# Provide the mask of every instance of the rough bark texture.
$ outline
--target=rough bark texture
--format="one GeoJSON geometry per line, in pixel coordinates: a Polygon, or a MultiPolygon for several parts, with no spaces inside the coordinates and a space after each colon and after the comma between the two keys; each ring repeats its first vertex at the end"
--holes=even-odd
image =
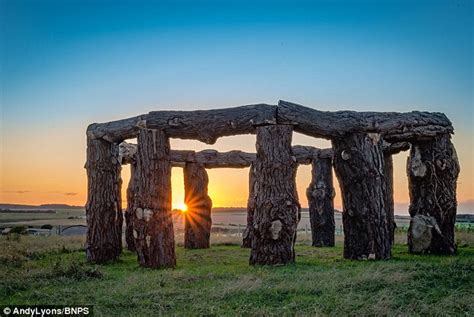
{"type": "Polygon", "coordinates": [[[453,129],[451,123],[444,114],[424,112],[397,113],[393,112],[367,112],[341,111],[333,112],[321,111],[280,100],[278,106],[263,104],[245,106],[223,109],[188,111],[156,111],[130,118],[101,124],[95,123],[90,125],[87,130],[87,136],[91,139],[102,138],[109,141],[119,143],[125,139],[137,137],[140,128],[161,129],[171,138],[196,139],[208,144],[214,144],[218,137],[233,135],[255,133],[255,126],[270,124],[288,124],[295,125],[296,131],[313,136],[331,139],[341,137],[347,133],[380,133],[389,141],[430,138],[440,133],[452,133],[453,129]]]}
{"type": "Polygon", "coordinates": [[[291,144],[292,134],[292,127],[283,125],[257,126],[257,159],[255,163],[255,208],[253,220],[254,226],[251,248],[250,264],[269,265],[283,264],[294,262],[295,258],[294,244],[296,237],[296,230],[300,215],[300,207],[297,194],[295,180],[297,164],[292,152],[291,144]]]}
{"type": "Polygon", "coordinates": [[[400,153],[401,151],[405,151],[410,149],[410,143],[404,142],[400,142],[391,144],[384,141],[382,146],[384,154],[384,172],[386,183],[387,190],[386,199],[386,204],[388,217],[388,221],[391,243],[392,246],[394,243],[396,225],[394,211],[393,183],[393,155],[400,153]]]}
{"type": "Polygon", "coordinates": [[[135,244],[135,239],[133,234],[134,210],[135,210],[134,205],[136,200],[136,196],[138,191],[137,184],[138,186],[136,174],[137,172],[135,163],[130,165],[130,177],[129,184],[127,190],[127,209],[125,213],[125,220],[126,224],[125,233],[125,239],[127,246],[128,251],[136,251],[135,244]]]}
{"type": "Polygon", "coordinates": [[[341,188],[343,203],[344,249],[344,257],[350,259],[389,259],[391,246],[386,203],[387,188],[384,174],[384,161],[379,134],[369,134],[355,133],[332,141],[334,153],[334,166],[341,188]]]}
{"type": "Polygon", "coordinates": [[[98,124],[97,122],[88,126],[87,134],[90,139],[101,138],[116,142],[120,142],[126,139],[137,137],[140,128],[157,129],[163,130],[167,136],[174,138],[191,139],[196,139],[208,144],[214,144],[219,137],[233,135],[255,133],[255,126],[266,124],[276,123],[276,105],[257,104],[230,108],[208,110],[186,111],[154,111],[147,114],[127,119],[98,124]]]}
{"type": "MultiPolygon", "coordinates": [[[[197,152],[189,150],[172,150],[170,155],[173,167],[183,167],[187,162],[191,162],[201,164],[206,168],[245,168],[250,166],[256,159],[256,154],[236,150],[227,152],[219,152],[215,150],[204,150],[197,152]]],[[[297,145],[292,148],[298,164],[311,164],[314,157],[319,157],[323,158],[328,157],[332,157],[332,149],[320,149],[308,146],[299,146],[297,145]]],[[[135,161],[137,146],[123,141],[120,145],[120,156],[122,164],[129,164],[135,161]]]]}
{"type": "Polygon", "coordinates": [[[121,205],[121,186],[122,182],[120,174],[121,170],[121,165],[118,157],[119,153],[118,145],[104,140],[93,140],[87,139],[87,161],[86,166],[88,178],[88,198],[86,206],[86,216],[88,228],[86,246],[85,245],[87,259],[88,261],[100,263],[118,259],[122,249],[121,240],[123,219],[121,205]]]}
{"type": "Polygon", "coordinates": [[[131,164],[136,164],[137,145],[123,141],[119,145],[119,159],[122,165],[131,164]]]}
{"type": "Polygon", "coordinates": [[[312,235],[312,246],[323,247],[327,246],[329,247],[334,246],[335,242],[334,202],[334,197],[335,193],[333,185],[332,160],[331,158],[326,158],[322,159],[314,159],[312,165],[312,180],[306,192],[309,205],[309,211],[312,235]]]}
{"type": "Polygon", "coordinates": [[[202,165],[195,163],[186,163],[184,170],[185,203],[188,207],[185,213],[185,228],[184,247],[190,249],[201,249],[210,247],[210,237],[212,221],[211,216],[212,201],[208,195],[208,176],[206,170],[202,165]]]}
{"type": "Polygon", "coordinates": [[[429,141],[413,143],[407,166],[407,171],[409,179],[409,190],[411,203],[409,209],[412,219],[408,235],[409,250],[413,252],[452,254],[456,252],[456,246],[454,238],[454,227],[457,207],[456,192],[456,183],[460,168],[455,150],[450,140],[450,135],[446,134],[437,137],[429,141]],[[417,225],[413,222],[424,223],[431,227],[431,236],[430,243],[424,246],[419,245],[417,230],[417,225]],[[423,217],[414,218],[419,215],[423,217]],[[420,219],[424,221],[414,221],[420,219]]]}
{"type": "Polygon", "coordinates": [[[140,265],[146,267],[158,268],[165,267],[174,267],[176,263],[174,235],[171,206],[171,176],[170,147],[168,137],[160,130],[141,129],[138,137],[137,170],[138,193],[136,203],[134,204],[135,212],[133,223],[136,248],[140,265]]]}
{"type": "MultiPolygon", "coordinates": [[[[88,201],[86,206],[88,229],[86,251],[88,260],[98,262],[117,259],[121,250],[122,215],[120,193],[120,164],[132,164],[137,159],[136,193],[132,203],[133,212],[125,214],[132,224],[135,243],[141,265],[154,267],[175,266],[173,227],[171,213],[171,191],[170,176],[171,166],[183,166],[190,163],[208,168],[253,166],[252,193],[249,199],[249,218],[243,244],[252,247],[250,264],[277,264],[295,261],[293,247],[300,210],[294,183],[297,164],[309,164],[314,160],[334,156],[334,165],[342,190],[344,207],[345,257],[354,259],[367,258],[383,259],[389,257],[394,228],[392,163],[390,155],[407,148],[410,141],[413,145],[407,167],[409,176],[411,201],[410,212],[412,219],[408,237],[411,252],[455,253],[456,247],[454,241],[454,225],[456,210],[456,182],[460,168],[450,138],[453,128],[445,114],[424,112],[396,113],[340,111],[336,112],[324,112],[280,100],[278,106],[259,104],[226,109],[198,111],[158,111],[123,120],[90,125],[87,130],[87,143],[88,201]],[[168,137],[195,139],[212,145],[219,137],[257,132],[257,154],[234,151],[223,153],[210,150],[200,151],[170,151],[168,137]],[[293,129],[307,135],[332,139],[334,151],[298,146],[291,148],[291,133],[293,129]],[[118,148],[116,143],[139,135],[139,146],[125,145],[118,148]]],[[[130,239],[130,229],[127,223],[127,243],[130,239]]]]}
{"type": "Polygon", "coordinates": [[[386,155],[394,155],[399,153],[403,151],[406,151],[410,149],[410,143],[408,142],[403,142],[389,143],[384,140],[382,143],[382,148],[385,156],[386,155]]]}
{"type": "Polygon", "coordinates": [[[247,205],[247,224],[242,236],[243,237],[242,244],[242,248],[251,248],[254,224],[253,223],[253,218],[255,210],[256,195],[255,188],[256,179],[255,172],[255,165],[253,162],[250,167],[249,174],[249,193],[247,205]]]}
{"type": "Polygon", "coordinates": [[[451,133],[453,129],[450,121],[444,114],[440,113],[420,112],[416,111],[407,113],[387,112],[371,112],[339,111],[333,112],[321,111],[284,101],[279,101],[277,113],[278,123],[289,124],[295,124],[295,131],[312,136],[330,139],[336,138],[340,138],[349,133],[355,133],[370,132],[381,133],[385,140],[392,142],[424,138],[431,138],[440,133],[451,133]]]}
{"type": "Polygon", "coordinates": [[[391,245],[393,245],[394,241],[396,225],[394,214],[394,208],[393,185],[393,160],[392,155],[384,153],[384,172],[386,184],[386,204],[388,220],[388,229],[389,229],[391,245]]]}

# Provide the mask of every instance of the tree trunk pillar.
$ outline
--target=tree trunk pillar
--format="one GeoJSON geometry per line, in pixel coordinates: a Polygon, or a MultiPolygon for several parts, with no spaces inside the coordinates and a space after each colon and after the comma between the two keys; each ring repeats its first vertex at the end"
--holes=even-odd
{"type": "Polygon", "coordinates": [[[344,257],[350,259],[386,259],[390,258],[391,249],[388,214],[386,203],[387,188],[384,172],[384,159],[379,134],[352,133],[332,140],[334,155],[334,165],[341,189],[343,204],[344,248],[344,257]]]}
{"type": "Polygon", "coordinates": [[[136,251],[135,244],[135,239],[133,233],[133,226],[134,208],[134,204],[136,200],[137,191],[138,191],[137,185],[136,168],[136,163],[132,163],[130,166],[130,177],[129,184],[127,190],[127,209],[125,213],[125,220],[126,224],[125,233],[125,240],[127,245],[127,249],[132,252],[136,251]]]}
{"type": "Polygon", "coordinates": [[[169,139],[162,130],[140,129],[138,138],[137,161],[137,199],[134,208],[133,224],[135,241],[135,247],[137,251],[138,259],[141,266],[154,268],[171,267],[176,265],[174,233],[173,227],[171,203],[171,168],[169,139]]]}
{"type": "Polygon", "coordinates": [[[250,167],[249,174],[249,193],[247,205],[247,225],[243,233],[242,248],[251,248],[252,237],[253,233],[253,218],[255,207],[255,191],[254,189],[256,180],[255,173],[255,165],[253,162],[250,167]]]}
{"type": "Polygon", "coordinates": [[[386,190],[387,188],[386,197],[386,204],[388,220],[388,227],[390,235],[390,240],[392,246],[394,243],[396,225],[394,213],[394,207],[393,184],[393,159],[391,154],[384,154],[384,172],[386,183],[386,190]]]}
{"type": "Polygon", "coordinates": [[[255,179],[254,193],[255,197],[255,208],[253,216],[254,227],[251,246],[250,265],[272,265],[290,263],[295,262],[295,254],[294,247],[300,211],[295,180],[297,164],[291,148],[292,126],[288,125],[269,125],[256,127],[257,138],[256,146],[255,179]]]}
{"type": "Polygon", "coordinates": [[[123,218],[121,206],[121,165],[119,159],[119,149],[118,144],[112,143],[102,139],[87,139],[87,161],[86,165],[88,180],[88,199],[86,205],[86,219],[88,228],[85,248],[87,260],[91,262],[101,263],[119,258],[122,248],[121,242],[123,218]]]}
{"type": "Polygon", "coordinates": [[[212,221],[211,216],[212,201],[208,195],[208,176],[206,170],[202,164],[188,162],[185,164],[184,171],[185,199],[185,203],[187,206],[187,210],[185,213],[185,226],[184,247],[190,249],[201,249],[210,247],[210,238],[212,221]]]}
{"type": "Polygon", "coordinates": [[[312,180],[306,192],[309,204],[309,211],[312,236],[312,246],[321,247],[332,247],[335,243],[334,201],[335,192],[333,185],[332,158],[314,158],[312,164],[312,180]]]}
{"type": "Polygon", "coordinates": [[[460,169],[456,152],[448,134],[442,134],[430,140],[413,143],[407,165],[407,172],[409,180],[410,205],[409,212],[412,218],[410,224],[408,235],[409,252],[417,253],[429,253],[452,254],[456,252],[456,246],[454,236],[454,230],[457,208],[456,191],[457,179],[460,169]]]}

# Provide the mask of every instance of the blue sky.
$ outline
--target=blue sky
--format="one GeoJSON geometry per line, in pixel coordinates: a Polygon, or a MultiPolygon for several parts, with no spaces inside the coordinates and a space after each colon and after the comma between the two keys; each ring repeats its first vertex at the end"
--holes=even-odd
{"type": "MultiPolygon", "coordinates": [[[[359,110],[398,111],[422,110],[446,112],[461,136],[455,140],[465,159],[472,155],[474,130],[473,73],[473,5],[468,0],[430,1],[178,1],[170,2],[116,1],[1,1],[0,5],[1,41],[1,95],[3,156],[25,154],[12,148],[26,137],[13,129],[21,127],[36,134],[38,142],[54,151],[47,141],[52,134],[66,135],[69,139],[83,140],[86,126],[89,122],[111,120],[159,109],[206,109],[260,102],[275,103],[281,98],[325,110],[354,109],[359,110]]],[[[84,144],[82,140],[77,146],[77,155],[84,155],[84,144]]],[[[466,180],[474,175],[469,168],[466,180]]]]}
{"type": "Polygon", "coordinates": [[[129,106],[156,105],[163,107],[206,107],[242,101],[274,101],[285,98],[310,102],[329,108],[334,106],[354,108],[405,110],[412,107],[446,111],[455,107],[465,114],[458,119],[470,125],[467,112],[472,120],[472,49],[473,27],[469,1],[423,2],[397,1],[365,2],[253,2],[232,1],[163,3],[159,2],[111,2],[73,1],[41,2],[2,1],[2,83],[6,114],[8,118],[26,110],[45,117],[46,110],[59,111],[53,115],[61,117],[63,111],[81,114],[113,105],[126,111],[129,106]]]}

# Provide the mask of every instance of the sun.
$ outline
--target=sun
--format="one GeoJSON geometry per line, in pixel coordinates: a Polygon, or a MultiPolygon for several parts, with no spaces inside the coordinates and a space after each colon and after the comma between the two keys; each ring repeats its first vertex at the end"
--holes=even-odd
{"type": "Polygon", "coordinates": [[[176,208],[180,210],[184,213],[185,212],[188,210],[188,206],[184,203],[179,203],[176,208]]]}

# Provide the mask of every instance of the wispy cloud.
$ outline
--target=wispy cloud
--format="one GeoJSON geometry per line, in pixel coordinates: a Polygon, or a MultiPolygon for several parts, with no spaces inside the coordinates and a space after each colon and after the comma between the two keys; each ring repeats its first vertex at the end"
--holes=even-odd
{"type": "Polygon", "coordinates": [[[1,191],[4,193],[22,194],[26,193],[30,193],[32,191],[24,190],[18,190],[14,191],[1,191]]]}
{"type": "Polygon", "coordinates": [[[37,193],[41,193],[58,195],[73,196],[75,196],[79,194],[80,193],[74,192],[67,192],[53,191],[43,192],[39,191],[21,190],[10,190],[6,191],[2,191],[2,193],[13,194],[18,194],[37,193]]]}

